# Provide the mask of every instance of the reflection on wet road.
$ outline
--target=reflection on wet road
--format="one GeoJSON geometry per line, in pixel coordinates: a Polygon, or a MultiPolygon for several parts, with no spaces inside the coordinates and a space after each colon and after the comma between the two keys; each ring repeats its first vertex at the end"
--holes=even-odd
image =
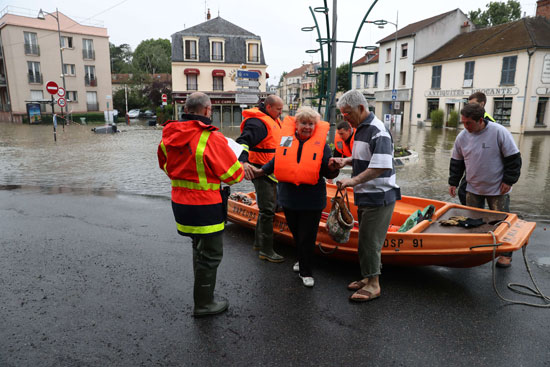
{"type": "MultiPolygon", "coordinates": [[[[45,192],[72,192],[85,194],[110,195],[119,193],[170,197],[170,182],[158,166],[156,153],[162,132],[162,128],[139,125],[127,126],[119,123],[120,134],[95,134],[89,130],[92,126],[71,125],[58,130],[56,144],[53,140],[52,127],[43,125],[37,126],[0,123],[0,190],[18,187],[36,187],[45,192]]],[[[412,126],[399,132],[393,132],[395,144],[415,150],[419,157],[418,162],[397,168],[397,182],[401,186],[403,194],[447,201],[456,200],[449,197],[447,188],[448,170],[451,151],[457,133],[456,129],[435,129],[412,126]]],[[[550,188],[550,136],[526,135],[513,135],[523,156],[523,166],[520,181],[514,185],[511,202],[511,210],[531,220],[550,220],[550,204],[548,192],[550,188]]],[[[234,186],[234,191],[252,191],[253,187],[249,181],[234,186]]],[[[222,130],[227,136],[235,138],[240,133],[237,128],[222,130]]]]}

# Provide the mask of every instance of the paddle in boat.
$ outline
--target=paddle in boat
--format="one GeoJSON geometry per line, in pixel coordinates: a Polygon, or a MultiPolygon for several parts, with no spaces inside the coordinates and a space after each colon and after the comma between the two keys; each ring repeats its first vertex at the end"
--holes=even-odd
{"type": "MultiPolygon", "coordinates": [[[[492,261],[493,251],[496,245],[496,256],[505,252],[516,251],[527,245],[529,238],[537,223],[522,220],[515,214],[481,209],[440,201],[402,195],[402,200],[396,202],[392,218],[381,253],[383,264],[389,264],[415,266],[434,265],[450,267],[473,267],[492,261]],[[458,222],[462,225],[451,225],[458,222]]],[[[349,241],[344,244],[334,243],[326,228],[326,220],[331,208],[331,201],[337,190],[335,185],[327,184],[327,206],[320,222],[317,237],[317,250],[327,255],[357,262],[358,228],[357,222],[351,232],[349,241]]],[[[228,217],[229,221],[251,228],[255,228],[258,212],[254,192],[245,194],[233,194],[228,201],[228,217]]],[[[292,235],[287,225],[283,212],[277,212],[274,219],[274,234],[279,238],[292,243],[292,235]]],[[[357,209],[353,202],[353,190],[348,188],[351,210],[356,221],[357,209]]]]}

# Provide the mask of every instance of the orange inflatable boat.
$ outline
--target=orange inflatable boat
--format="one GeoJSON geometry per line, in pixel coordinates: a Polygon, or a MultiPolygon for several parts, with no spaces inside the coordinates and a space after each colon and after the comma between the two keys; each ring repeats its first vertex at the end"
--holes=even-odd
{"type": "MultiPolygon", "coordinates": [[[[392,218],[382,250],[382,263],[415,266],[434,265],[450,267],[473,267],[492,261],[493,249],[496,245],[496,256],[504,252],[516,251],[526,245],[537,223],[520,220],[515,214],[479,209],[452,203],[407,196],[403,196],[396,204],[392,218]],[[423,220],[404,232],[396,232],[417,209],[421,211],[430,205],[436,207],[431,220],[423,220]],[[482,218],[483,224],[474,228],[467,228],[459,226],[444,226],[440,222],[456,216],[460,216],[478,220],[482,218]]],[[[326,214],[324,213],[320,223],[317,238],[317,250],[327,255],[350,260],[357,261],[358,230],[357,225],[352,229],[348,243],[340,244],[333,241],[326,229],[326,214]]],[[[232,195],[228,203],[228,219],[232,222],[251,228],[255,227],[258,214],[258,209],[255,199],[255,193],[232,195]]],[[[276,238],[292,242],[292,235],[286,223],[284,213],[278,212],[274,220],[274,231],[276,238]]],[[[336,194],[336,186],[328,184],[326,213],[330,212],[331,204],[330,199],[336,194]]],[[[348,187],[351,209],[356,221],[357,210],[353,202],[353,190],[348,187]]]]}

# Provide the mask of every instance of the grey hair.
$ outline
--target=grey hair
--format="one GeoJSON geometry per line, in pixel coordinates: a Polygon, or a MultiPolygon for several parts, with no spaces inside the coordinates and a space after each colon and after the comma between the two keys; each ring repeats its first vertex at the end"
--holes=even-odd
{"type": "Polygon", "coordinates": [[[185,105],[185,110],[190,114],[195,114],[199,112],[203,109],[211,105],[210,98],[205,94],[201,92],[195,92],[188,96],[185,105]]]}
{"type": "Polygon", "coordinates": [[[296,120],[297,122],[312,121],[318,122],[320,119],[320,114],[316,111],[310,107],[306,106],[305,106],[298,108],[296,115],[295,114],[296,120]]]}
{"type": "Polygon", "coordinates": [[[350,90],[340,97],[337,103],[337,107],[340,109],[346,106],[350,107],[350,108],[354,109],[358,108],[359,105],[363,105],[368,112],[368,104],[363,94],[356,90],[350,90]]]}

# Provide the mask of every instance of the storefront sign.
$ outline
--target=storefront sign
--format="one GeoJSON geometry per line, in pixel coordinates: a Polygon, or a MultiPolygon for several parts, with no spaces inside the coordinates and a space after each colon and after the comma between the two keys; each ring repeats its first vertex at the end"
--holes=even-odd
{"type": "Polygon", "coordinates": [[[519,93],[519,89],[515,87],[503,87],[499,88],[487,88],[461,89],[439,90],[428,90],[424,92],[425,97],[449,97],[468,96],[476,92],[481,92],[488,96],[515,95],[519,93]]]}
{"type": "Polygon", "coordinates": [[[550,84],[550,54],[546,54],[544,57],[543,61],[543,65],[541,79],[542,83],[549,84],[550,84]]]}

